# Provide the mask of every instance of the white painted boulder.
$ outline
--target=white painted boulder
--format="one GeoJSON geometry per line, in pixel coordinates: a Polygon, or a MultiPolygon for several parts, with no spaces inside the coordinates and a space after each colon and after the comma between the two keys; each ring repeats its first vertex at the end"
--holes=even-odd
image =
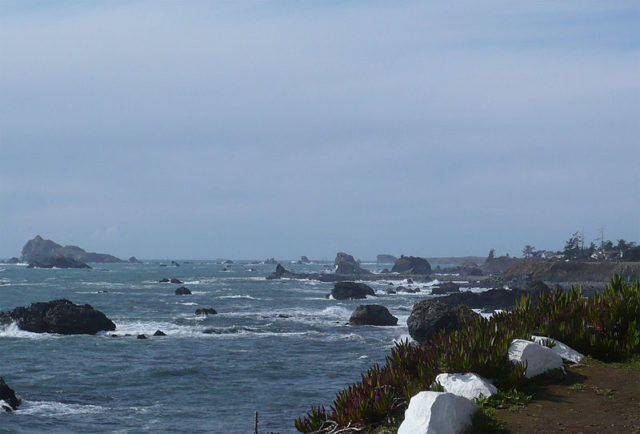
{"type": "Polygon", "coordinates": [[[468,399],[449,393],[443,392],[423,391],[412,397],[405,413],[405,418],[398,430],[398,434],[458,434],[471,425],[473,415],[478,409],[477,405],[468,399]]]}
{"type": "Polygon", "coordinates": [[[534,342],[515,338],[512,342],[508,350],[508,355],[510,360],[515,363],[526,363],[527,367],[524,377],[531,378],[548,371],[555,369],[562,368],[563,364],[562,358],[556,353],[550,349],[534,342]]]}
{"type": "Polygon", "coordinates": [[[584,357],[584,355],[561,342],[552,338],[545,337],[539,336],[531,336],[532,340],[537,343],[541,345],[545,345],[549,341],[555,344],[551,349],[563,359],[571,363],[580,363],[584,357]]]}
{"type": "Polygon", "coordinates": [[[490,381],[479,376],[473,373],[444,373],[438,375],[435,380],[438,383],[443,387],[444,391],[472,400],[482,398],[487,398],[496,393],[497,389],[490,381]]]}

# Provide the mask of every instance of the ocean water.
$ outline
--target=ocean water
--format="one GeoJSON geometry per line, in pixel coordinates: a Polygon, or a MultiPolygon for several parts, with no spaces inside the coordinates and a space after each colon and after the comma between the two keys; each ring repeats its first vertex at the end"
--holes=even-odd
{"type": "MultiPolygon", "coordinates": [[[[406,320],[414,303],[429,296],[429,288],[424,285],[423,293],[386,295],[387,282],[370,283],[379,295],[369,300],[341,301],[324,298],[334,285],[314,281],[264,280],[276,266],[239,263],[224,266],[213,261],[197,261],[177,267],[160,267],[169,261],[152,261],[142,264],[93,264],[92,270],[30,269],[20,265],[0,265],[0,311],[36,302],[64,298],[80,304],[89,303],[117,323],[116,335],[133,334],[112,338],[109,334],[66,336],[24,332],[13,326],[0,329],[0,373],[25,402],[14,414],[0,413],[0,432],[182,432],[253,433],[254,412],[258,410],[260,431],[296,432],[293,421],[315,405],[329,405],[339,390],[359,380],[361,373],[377,362],[382,362],[395,340],[408,338],[406,320]],[[347,326],[352,311],[362,303],[385,304],[400,321],[397,327],[347,326]],[[157,283],[162,277],[177,277],[194,293],[190,296],[174,296],[175,284],[157,283]],[[201,307],[214,307],[219,315],[195,316],[194,310],[201,307]],[[151,337],[158,328],[166,333],[167,337],[151,337]],[[135,339],[140,332],[150,336],[146,341],[135,339]]],[[[282,264],[295,271],[322,271],[327,265],[282,264]]],[[[364,265],[376,271],[376,264],[364,265]]]]}

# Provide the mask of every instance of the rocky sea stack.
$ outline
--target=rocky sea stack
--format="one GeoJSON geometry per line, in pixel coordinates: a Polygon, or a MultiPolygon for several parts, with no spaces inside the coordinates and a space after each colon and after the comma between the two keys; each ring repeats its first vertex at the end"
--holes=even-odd
{"type": "Polygon", "coordinates": [[[338,252],[334,261],[334,264],[336,268],[335,273],[338,274],[348,275],[359,274],[370,274],[371,272],[367,270],[361,268],[359,264],[352,255],[342,252],[338,252]]]}
{"type": "Polygon", "coordinates": [[[70,245],[66,246],[62,246],[50,240],[44,239],[38,235],[33,239],[28,241],[22,249],[22,259],[26,262],[42,261],[54,257],[61,257],[70,258],[82,262],[110,263],[123,262],[122,260],[114,256],[100,253],[88,252],[79,247],[70,245]]]}
{"type": "Polygon", "coordinates": [[[354,282],[343,281],[335,283],[334,287],[330,295],[335,299],[339,300],[348,299],[364,299],[368,295],[375,296],[374,290],[366,284],[354,282]]]}
{"type": "Polygon", "coordinates": [[[33,303],[28,307],[19,307],[7,312],[0,312],[0,324],[6,325],[15,322],[20,329],[36,333],[55,333],[68,335],[75,334],[95,334],[101,331],[114,331],[116,326],[105,314],[95,309],[88,304],[82,305],[77,305],[66,299],[61,299],[48,302],[33,303]]]}
{"type": "Polygon", "coordinates": [[[386,307],[379,305],[360,305],[352,314],[349,321],[349,325],[363,325],[386,326],[393,326],[397,325],[398,319],[390,313],[386,307]]]}
{"type": "Polygon", "coordinates": [[[429,263],[426,259],[417,257],[409,256],[402,256],[396,260],[394,265],[391,271],[400,273],[409,274],[427,274],[431,273],[431,267],[429,263]]]}

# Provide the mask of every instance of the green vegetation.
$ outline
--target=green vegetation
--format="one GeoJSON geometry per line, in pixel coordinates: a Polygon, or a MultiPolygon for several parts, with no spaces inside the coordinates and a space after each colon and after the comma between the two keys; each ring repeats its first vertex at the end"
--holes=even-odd
{"type": "MultiPolygon", "coordinates": [[[[553,337],[583,353],[603,361],[626,361],[640,353],[640,282],[630,285],[615,276],[603,293],[590,298],[583,298],[578,287],[567,293],[557,292],[550,295],[543,294],[537,301],[525,296],[512,312],[504,312],[487,319],[480,317],[466,321],[461,331],[436,334],[429,344],[418,347],[405,342],[397,344],[382,366],[376,365],[363,374],[361,381],[340,392],[329,409],[317,406],[294,423],[300,432],[330,432],[342,427],[349,427],[373,429],[385,424],[390,425],[399,418],[413,395],[422,390],[430,390],[437,375],[443,372],[473,372],[492,380],[502,392],[495,399],[495,405],[518,405],[528,399],[516,389],[525,383],[524,374],[526,367],[509,362],[507,352],[512,340],[518,338],[528,339],[533,334],[553,337]]],[[[490,415],[483,411],[479,423],[492,423],[490,415]]]]}

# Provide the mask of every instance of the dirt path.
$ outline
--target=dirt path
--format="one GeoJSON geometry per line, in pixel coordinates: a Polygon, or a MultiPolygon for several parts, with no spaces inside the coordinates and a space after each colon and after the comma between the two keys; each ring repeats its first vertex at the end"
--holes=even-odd
{"type": "Polygon", "coordinates": [[[558,378],[543,378],[536,382],[535,388],[527,392],[533,395],[531,402],[525,407],[518,410],[499,410],[496,415],[510,433],[640,433],[640,364],[627,365],[604,364],[588,359],[584,364],[568,369],[568,375],[558,381],[558,378]]]}

